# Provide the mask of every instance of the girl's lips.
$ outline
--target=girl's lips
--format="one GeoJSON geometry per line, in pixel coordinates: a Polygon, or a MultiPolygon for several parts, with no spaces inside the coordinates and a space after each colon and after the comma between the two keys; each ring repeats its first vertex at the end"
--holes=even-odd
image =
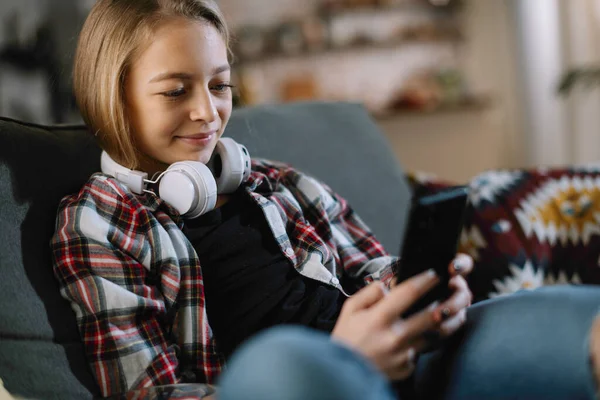
{"type": "Polygon", "coordinates": [[[178,136],[177,138],[188,144],[196,146],[204,146],[208,144],[212,141],[214,137],[216,132],[212,132],[204,134],[199,134],[187,136],[178,136]]]}

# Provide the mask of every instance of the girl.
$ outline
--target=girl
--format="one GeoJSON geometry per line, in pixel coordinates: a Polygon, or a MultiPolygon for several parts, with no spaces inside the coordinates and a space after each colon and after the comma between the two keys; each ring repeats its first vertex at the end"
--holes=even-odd
{"type": "Polygon", "coordinates": [[[461,255],[450,265],[452,297],[405,320],[399,315],[438,281],[431,271],[397,285],[391,279],[400,261],[389,256],[344,200],[316,180],[290,167],[263,160],[249,160],[244,147],[221,137],[232,112],[228,30],[216,5],[211,0],[99,0],[91,11],[80,34],[74,66],[74,91],[83,117],[103,148],[102,174],[94,174],[79,192],[62,200],[58,212],[56,233],[52,242],[56,275],[64,297],[72,303],[93,373],[104,396],[145,387],[189,382],[214,383],[227,359],[245,339],[269,327],[281,324],[300,324],[330,333],[336,342],[352,348],[392,382],[406,379],[414,372],[416,355],[429,346],[431,331],[443,337],[451,336],[462,326],[472,296],[462,275],[469,273],[473,262],[461,255]]]}

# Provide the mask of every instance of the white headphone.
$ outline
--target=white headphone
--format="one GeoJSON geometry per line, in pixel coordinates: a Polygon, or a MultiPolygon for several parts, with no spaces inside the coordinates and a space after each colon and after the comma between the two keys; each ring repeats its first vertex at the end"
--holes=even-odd
{"type": "Polygon", "coordinates": [[[250,157],[247,149],[230,138],[221,138],[218,142],[211,158],[207,164],[195,161],[182,161],[172,164],[154,180],[149,180],[146,172],[129,169],[117,163],[103,150],[101,157],[101,168],[102,172],[113,177],[125,185],[134,193],[141,194],[145,192],[154,194],[171,205],[185,218],[195,218],[213,209],[216,204],[217,194],[233,193],[241,184],[249,178],[251,168],[250,157]],[[160,181],[157,193],[146,189],[147,184],[154,184],[160,181]]]}

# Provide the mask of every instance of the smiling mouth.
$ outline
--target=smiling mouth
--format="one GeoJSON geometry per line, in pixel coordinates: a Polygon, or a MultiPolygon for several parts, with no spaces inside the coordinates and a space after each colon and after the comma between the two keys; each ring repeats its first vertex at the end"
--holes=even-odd
{"type": "Polygon", "coordinates": [[[192,135],[184,136],[177,136],[176,138],[186,143],[196,146],[203,146],[209,144],[213,139],[218,131],[212,131],[212,132],[196,134],[192,135]]]}

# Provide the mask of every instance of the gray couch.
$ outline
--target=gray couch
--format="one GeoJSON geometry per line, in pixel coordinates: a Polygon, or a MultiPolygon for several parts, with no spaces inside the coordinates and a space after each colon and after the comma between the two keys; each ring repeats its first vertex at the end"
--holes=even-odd
{"type": "MultiPolygon", "coordinates": [[[[6,388],[13,394],[42,399],[85,399],[99,393],[85,360],[73,313],[68,303],[61,298],[52,273],[49,240],[53,233],[56,208],[61,197],[77,191],[92,173],[99,170],[99,149],[85,127],[51,127],[34,125],[6,119],[0,119],[0,308],[0,378],[4,380],[6,388]]],[[[390,252],[396,253],[400,246],[409,198],[409,188],[402,170],[377,127],[360,105],[341,103],[300,103],[286,106],[266,106],[235,110],[225,134],[248,146],[251,155],[284,161],[325,181],[336,191],[346,197],[390,252]]]]}

